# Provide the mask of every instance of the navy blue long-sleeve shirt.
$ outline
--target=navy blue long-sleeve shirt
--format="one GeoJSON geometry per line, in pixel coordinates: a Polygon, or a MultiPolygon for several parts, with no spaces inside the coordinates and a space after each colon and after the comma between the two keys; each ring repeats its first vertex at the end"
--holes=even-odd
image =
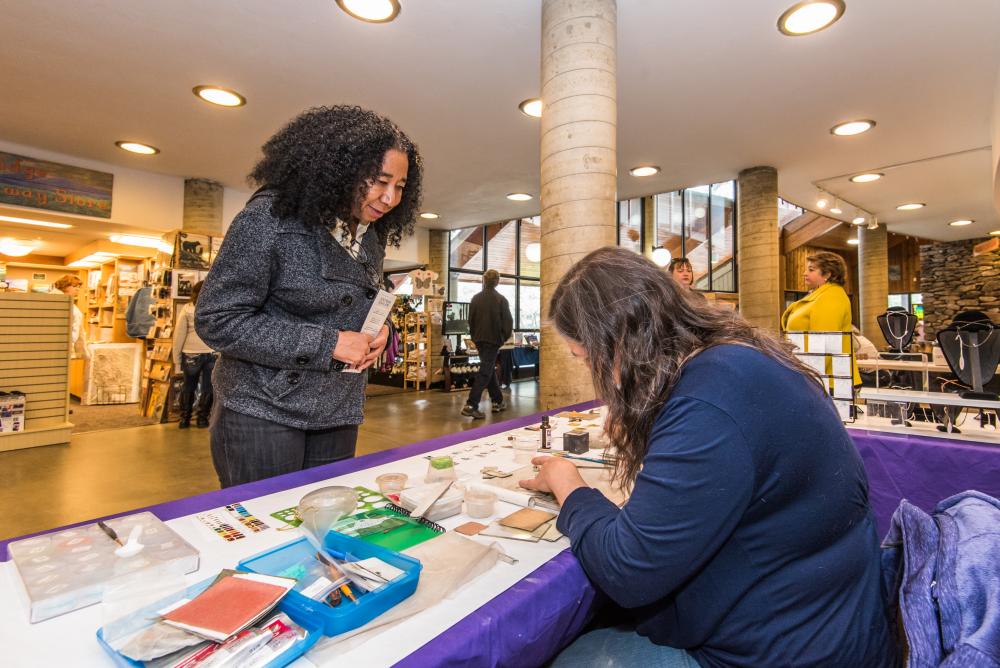
{"type": "Polygon", "coordinates": [[[880,585],[879,546],[862,462],[831,402],[816,382],[746,346],[726,345],[709,348],[688,362],[651,430],[649,449],[629,500],[620,510],[593,488],[577,489],[564,502],[558,524],[590,579],[614,601],[636,613],[638,631],[656,643],[688,650],[702,666],[811,666],[890,667],[896,665],[880,585]]]}

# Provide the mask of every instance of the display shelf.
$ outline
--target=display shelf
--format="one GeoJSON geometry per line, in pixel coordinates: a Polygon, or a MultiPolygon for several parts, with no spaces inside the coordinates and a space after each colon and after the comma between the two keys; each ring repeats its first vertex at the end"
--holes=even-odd
{"type": "Polygon", "coordinates": [[[128,343],[136,341],[126,333],[125,315],[130,298],[142,284],[148,273],[147,258],[120,256],[109,260],[91,270],[87,283],[87,309],[86,320],[88,341],[112,343],[128,343]]]}
{"type": "Polygon", "coordinates": [[[431,377],[430,320],[429,314],[421,312],[414,312],[405,314],[402,340],[403,356],[403,388],[406,389],[408,384],[412,384],[415,389],[419,390],[422,382],[425,390],[429,388],[431,377]]]}
{"type": "Polygon", "coordinates": [[[69,337],[71,318],[71,301],[66,295],[33,293],[0,293],[0,391],[21,391],[25,396],[24,430],[15,432],[0,432],[0,451],[5,451],[68,442],[72,427],[69,421],[69,337]]]}
{"type": "Polygon", "coordinates": [[[444,391],[448,392],[465,391],[470,388],[474,377],[479,369],[479,359],[477,355],[461,354],[449,354],[443,362],[444,376],[444,391]]]}

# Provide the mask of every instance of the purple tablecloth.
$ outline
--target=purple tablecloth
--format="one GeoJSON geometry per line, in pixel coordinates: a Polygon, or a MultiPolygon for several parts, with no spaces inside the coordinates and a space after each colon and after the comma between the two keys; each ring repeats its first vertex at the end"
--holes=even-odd
{"type": "MultiPolygon", "coordinates": [[[[542,664],[570,641],[582,630],[596,609],[598,595],[574,557],[566,550],[435,638],[396,665],[408,667],[449,666],[526,666],[542,664]]],[[[889,520],[901,497],[928,510],[941,499],[967,489],[975,489],[1000,498],[1000,447],[963,441],[852,429],[851,436],[863,457],[870,480],[871,500],[881,534],[887,529],[889,520]]],[[[533,423],[539,419],[540,413],[334,464],[146,508],[166,520],[352,472],[533,423]]],[[[7,541],[0,541],[0,560],[8,560],[7,541]]],[[[581,410],[593,406],[592,402],[568,408],[581,410]]]]}
{"type": "Polygon", "coordinates": [[[941,500],[957,493],[972,489],[1000,498],[1000,446],[952,439],[936,438],[860,429],[849,429],[850,434],[864,461],[870,484],[870,500],[877,522],[880,536],[886,533],[892,515],[900,500],[904,498],[928,512],[941,500]]]}

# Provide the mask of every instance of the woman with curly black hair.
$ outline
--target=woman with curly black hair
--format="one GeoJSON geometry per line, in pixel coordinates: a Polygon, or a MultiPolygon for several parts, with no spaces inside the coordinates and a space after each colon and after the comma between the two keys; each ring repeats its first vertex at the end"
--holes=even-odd
{"type": "Polygon", "coordinates": [[[366,370],[382,354],[389,332],[385,326],[374,339],[360,332],[370,307],[379,292],[386,244],[398,246],[403,237],[412,233],[421,195],[422,165],[416,146],[394,123],[375,113],[354,106],[312,108],[291,121],[263,146],[263,156],[248,178],[260,187],[233,222],[203,288],[196,311],[196,328],[204,342],[221,353],[213,378],[216,399],[211,422],[211,447],[214,464],[223,488],[353,457],[363,410],[366,370]]]}

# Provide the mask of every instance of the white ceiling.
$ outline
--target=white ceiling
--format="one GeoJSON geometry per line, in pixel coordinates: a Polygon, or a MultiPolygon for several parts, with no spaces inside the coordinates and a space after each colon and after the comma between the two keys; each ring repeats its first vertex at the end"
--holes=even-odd
{"type": "MultiPolygon", "coordinates": [[[[0,139],[165,174],[213,179],[241,188],[263,142],[288,119],[309,106],[355,102],[389,115],[419,143],[426,163],[425,207],[442,215],[431,227],[454,227],[535,214],[539,202],[513,203],[503,197],[510,191],[538,192],[538,121],[518,113],[516,103],[539,93],[540,3],[532,0],[403,0],[400,18],[383,26],[349,19],[331,0],[172,0],[165,2],[47,0],[4,3],[0,39],[7,57],[0,73],[0,139]],[[193,97],[192,86],[217,83],[241,91],[250,102],[240,109],[217,109],[193,97]],[[163,151],[152,159],[125,154],[113,146],[118,139],[145,140],[163,151]]],[[[808,37],[788,38],[776,31],[776,19],[792,0],[619,0],[619,195],[624,198],[732,178],[742,168],[765,164],[777,167],[783,197],[807,207],[815,198],[813,181],[990,145],[993,93],[1000,63],[1000,3],[995,0],[848,0],[845,16],[830,29],[808,37]],[[854,138],[834,138],[828,131],[836,122],[873,117],[876,130],[854,138]],[[641,162],[661,165],[662,173],[644,180],[629,176],[626,169],[641,162]]],[[[937,239],[971,238],[1000,227],[992,196],[989,150],[888,170],[882,182],[861,186],[834,179],[825,185],[878,215],[894,231],[937,239]],[[945,224],[952,217],[975,217],[975,226],[953,229],[945,224]],[[895,212],[896,203],[926,201],[926,210],[895,212]]]]}

